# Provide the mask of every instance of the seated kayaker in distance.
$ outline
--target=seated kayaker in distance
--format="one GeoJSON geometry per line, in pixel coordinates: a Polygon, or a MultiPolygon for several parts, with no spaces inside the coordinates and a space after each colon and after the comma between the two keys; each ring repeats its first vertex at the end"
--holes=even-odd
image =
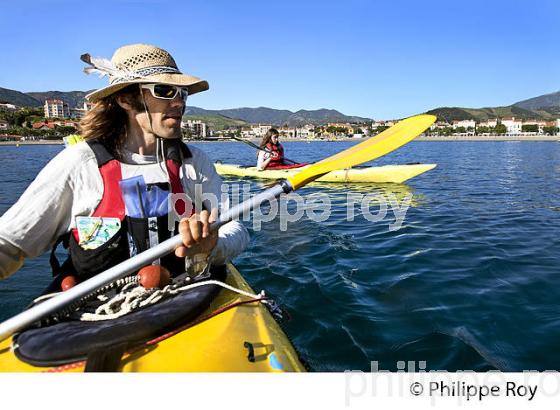
{"type": "Polygon", "coordinates": [[[258,151],[257,156],[257,169],[259,170],[272,169],[284,166],[284,149],[282,145],[279,141],[279,134],[278,130],[274,128],[270,128],[262,139],[260,146],[261,150],[258,151]]]}
{"type": "Polygon", "coordinates": [[[288,169],[302,167],[309,164],[306,163],[299,163],[289,159],[284,156],[284,149],[282,145],[279,141],[279,134],[278,130],[274,128],[270,128],[261,141],[260,148],[257,153],[257,171],[280,169],[288,169]]]}
{"type": "Polygon", "coordinates": [[[82,60],[90,65],[85,71],[109,75],[109,85],[91,93],[86,98],[95,105],[81,121],[80,126],[83,142],[67,147],[49,162],[14,205],[0,219],[0,278],[6,278],[19,269],[26,259],[38,256],[62,243],[68,248],[68,257],[64,263],[58,263],[53,251],[51,257],[52,270],[59,280],[70,277],[83,281],[176,234],[181,233],[183,244],[172,254],[162,257],[159,263],[175,276],[189,268],[200,269],[224,264],[244,250],[249,240],[247,231],[238,221],[232,221],[222,226],[217,233],[209,233],[208,226],[230,203],[221,193],[222,181],[208,157],[202,150],[182,143],[181,124],[187,97],[208,89],[208,83],[196,77],[181,73],[171,55],[165,50],[150,45],[136,44],[118,48],[110,62],[83,55],[82,60]],[[205,199],[200,210],[195,208],[199,194],[217,199],[214,203],[205,199]],[[183,218],[175,223],[170,216],[172,207],[183,218]],[[170,194],[175,198],[168,209],[170,194]]]}

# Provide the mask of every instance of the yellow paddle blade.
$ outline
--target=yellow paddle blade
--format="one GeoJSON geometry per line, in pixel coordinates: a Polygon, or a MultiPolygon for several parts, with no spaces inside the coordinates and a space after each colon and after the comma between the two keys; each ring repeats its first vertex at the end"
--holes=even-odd
{"type": "Polygon", "coordinates": [[[373,160],[389,153],[411,141],[424,131],[436,121],[436,117],[432,115],[418,115],[401,121],[383,132],[364,141],[348,149],[323,160],[312,165],[300,172],[287,178],[294,190],[308,183],[333,170],[348,168],[373,160]]]}

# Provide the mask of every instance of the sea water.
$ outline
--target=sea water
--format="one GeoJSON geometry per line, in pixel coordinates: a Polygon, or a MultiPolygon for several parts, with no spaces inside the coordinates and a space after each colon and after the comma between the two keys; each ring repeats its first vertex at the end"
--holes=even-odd
{"type": "MultiPolygon", "coordinates": [[[[437,168],[402,184],[326,184],[306,186],[298,192],[302,199],[328,196],[331,210],[326,221],[318,221],[307,212],[281,229],[281,215],[258,226],[251,220],[243,221],[252,236],[247,251],[234,260],[236,265],[256,291],[263,290],[287,309],[290,318],[282,324],[303,359],[317,371],[371,370],[372,366],[382,370],[398,370],[410,362],[424,369],[467,370],[560,370],[560,236],[560,143],[553,142],[414,142],[370,164],[438,163],[437,168]],[[408,206],[399,229],[391,229],[396,224],[390,201],[408,206]],[[353,218],[349,217],[348,198],[359,198],[352,207],[353,218]],[[384,205],[387,215],[379,217],[384,205]],[[369,199],[363,208],[359,200],[369,199]]],[[[0,215],[12,205],[45,164],[61,150],[62,146],[1,146],[0,157],[0,215]]],[[[1,321],[19,312],[51,281],[47,255],[27,261],[21,270],[0,284],[0,317],[1,321]]],[[[309,162],[327,157],[356,143],[352,142],[285,142],[285,152],[290,159],[309,162]]],[[[237,143],[193,143],[223,163],[254,164],[257,156],[250,147],[237,143]]],[[[225,178],[229,185],[247,184],[252,194],[266,188],[262,181],[225,178]]],[[[295,215],[298,206],[310,205],[287,201],[286,211],[295,215]]]]}

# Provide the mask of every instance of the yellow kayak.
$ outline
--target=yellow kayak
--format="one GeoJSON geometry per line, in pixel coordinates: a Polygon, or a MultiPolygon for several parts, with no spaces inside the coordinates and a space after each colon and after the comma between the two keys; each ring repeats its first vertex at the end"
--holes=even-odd
{"type": "MultiPolygon", "coordinates": [[[[413,164],[409,165],[390,165],[374,167],[354,168],[349,169],[332,171],[316,180],[317,182],[352,183],[402,183],[407,180],[433,169],[438,165],[435,164],[413,164]]],[[[215,167],[218,173],[222,175],[229,175],[243,177],[250,177],[264,179],[284,179],[305,169],[305,167],[290,169],[268,170],[258,171],[256,167],[248,167],[230,164],[215,163],[215,167]]]]}
{"type": "MultiPolygon", "coordinates": [[[[111,371],[99,366],[87,369],[91,371],[151,372],[301,372],[306,370],[289,340],[269,311],[262,303],[221,287],[216,296],[202,314],[185,324],[119,353],[112,358],[104,360],[113,362],[111,371]]],[[[88,355],[88,359],[59,363],[48,366],[33,364],[22,360],[18,339],[11,338],[0,343],[0,372],[83,372],[93,359],[88,355]]],[[[254,293],[236,268],[230,264],[227,268],[225,283],[246,292],[254,293]]]]}

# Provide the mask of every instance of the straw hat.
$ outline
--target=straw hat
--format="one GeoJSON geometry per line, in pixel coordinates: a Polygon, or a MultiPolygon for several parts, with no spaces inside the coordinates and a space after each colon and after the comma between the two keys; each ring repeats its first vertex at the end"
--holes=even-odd
{"type": "Polygon", "coordinates": [[[208,90],[209,86],[207,82],[197,77],[181,73],[172,57],[167,51],[151,45],[141,44],[135,44],[122,47],[116,50],[111,60],[100,58],[94,58],[87,54],[81,55],[81,60],[90,65],[83,70],[87,73],[98,73],[102,76],[108,75],[109,79],[109,85],[86,95],[86,99],[92,102],[98,101],[134,83],[160,83],[186,87],[190,95],[203,91],[208,90]]]}

